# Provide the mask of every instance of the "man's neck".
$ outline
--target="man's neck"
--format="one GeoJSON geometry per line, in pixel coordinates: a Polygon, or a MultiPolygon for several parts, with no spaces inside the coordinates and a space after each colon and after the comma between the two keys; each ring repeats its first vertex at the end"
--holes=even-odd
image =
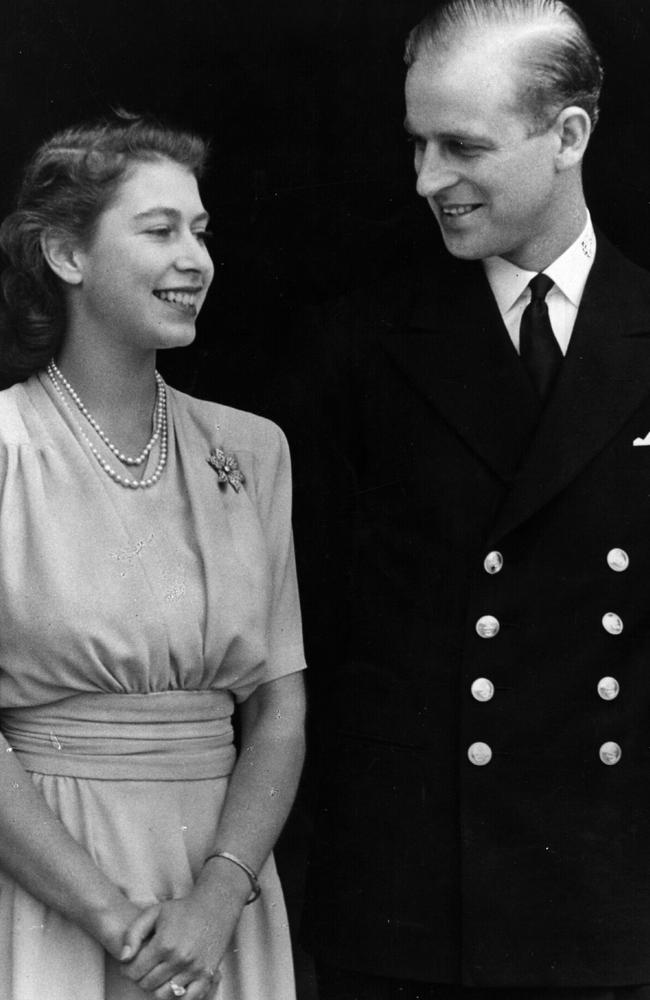
{"type": "Polygon", "coordinates": [[[567,207],[560,220],[558,225],[540,236],[538,241],[532,241],[521,254],[515,252],[512,256],[506,255],[505,258],[518,267],[531,272],[542,272],[563,254],[579,237],[587,223],[588,213],[585,201],[582,197],[578,202],[567,207]]]}

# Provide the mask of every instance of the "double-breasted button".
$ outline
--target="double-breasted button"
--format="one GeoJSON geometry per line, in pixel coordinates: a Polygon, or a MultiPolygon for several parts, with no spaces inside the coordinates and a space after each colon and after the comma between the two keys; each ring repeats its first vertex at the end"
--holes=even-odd
{"type": "Polygon", "coordinates": [[[483,615],[476,621],[476,631],[480,637],[488,639],[497,635],[500,629],[500,624],[497,618],[491,615],[483,615]]]}
{"type": "Polygon", "coordinates": [[[614,572],[622,572],[627,570],[630,561],[627,553],[622,548],[612,548],[607,555],[607,564],[614,572]]]}
{"type": "Polygon", "coordinates": [[[615,677],[607,676],[600,679],[597,686],[598,693],[601,698],[606,701],[612,701],[617,697],[620,691],[620,686],[615,677]]]}
{"type": "Polygon", "coordinates": [[[468,758],[473,765],[478,766],[483,766],[489,763],[492,758],[492,751],[489,745],[483,742],[478,741],[470,745],[467,752],[468,758]]]}
{"type": "Polygon", "coordinates": [[[613,741],[609,741],[602,744],[599,750],[599,755],[600,759],[605,765],[612,766],[618,764],[622,756],[622,750],[619,744],[613,741]]]}
{"type": "Polygon", "coordinates": [[[623,629],[623,622],[619,615],[613,612],[609,612],[602,616],[602,624],[605,630],[612,635],[618,635],[622,633],[623,629]]]}
{"type": "Polygon", "coordinates": [[[481,677],[474,680],[471,686],[471,692],[474,699],[480,702],[488,702],[493,698],[495,691],[494,685],[489,679],[481,677]]]}
{"type": "Polygon", "coordinates": [[[494,575],[500,572],[503,567],[504,562],[502,554],[498,551],[495,550],[488,553],[484,560],[484,568],[487,573],[491,575],[494,575]]]}

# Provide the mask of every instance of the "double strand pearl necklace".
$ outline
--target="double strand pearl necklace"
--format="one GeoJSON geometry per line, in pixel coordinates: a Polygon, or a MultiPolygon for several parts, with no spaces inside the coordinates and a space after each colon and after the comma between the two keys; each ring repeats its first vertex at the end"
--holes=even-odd
{"type": "Polygon", "coordinates": [[[96,420],[88,410],[77,393],[52,359],[47,366],[47,374],[56,392],[66,409],[74,416],[65,394],[64,388],[79,411],[111,452],[125,465],[134,466],[143,465],[155,444],[159,440],[159,455],[158,462],[151,476],[144,478],[136,479],[121,475],[105,460],[78,420],[75,421],[85,442],[105,473],[118,484],[127,488],[149,488],[159,480],[166,465],[168,451],[167,447],[168,431],[166,396],[166,386],[159,373],[155,371],[156,387],[156,401],[154,413],[152,437],[137,458],[126,456],[111,442],[96,420]]]}
{"type": "Polygon", "coordinates": [[[138,457],[134,458],[125,455],[113,444],[90,412],[83,403],[80,397],[52,359],[48,367],[48,375],[50,367],[56,379],[61,382],[80,411],[112,453],[124,464],[128,466],[138,466],[144,463],[155,443],[159,438],[164,408],[161,409],[161,401],[164,401],[164,385],[161,392],[161,378],[157,372],[155,373],[157,386],[152,436],[138,457]]]}

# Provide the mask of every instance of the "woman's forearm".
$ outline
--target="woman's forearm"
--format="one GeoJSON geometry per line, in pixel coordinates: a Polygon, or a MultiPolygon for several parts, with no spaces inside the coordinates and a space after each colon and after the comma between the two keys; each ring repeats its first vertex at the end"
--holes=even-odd
{"type": "Polygon", "coordinates": [[[71,835],[50,809],[4,738],[0,735],[0,866],[36,898],[87,930],[115,955],[119,955],[123,932],[139,911],[95,864],[89,854],[71,835]]]}
{"type": "MultiPolygon", "coordinates": [[[[259,871],[275,843],[295,796],[304,757],[304,693],[301,675],[290,675],[260,686],[242,707],[242,748],[230,780],[212,849],[230,852],[255,871],[259,871]]],[[[124,965],[125,974],[147,991],[155,990],[179,974],[192,979],[196,989],[210,991],[218,980],[218,969],[251,890],[248,876],[238,865],[223,857],[214,857],[206,861],[189,896],[183,899],[162,901],[160,905],[136,920],[127,935],[127,943],[133,958],[124,965]]]]}
{"type": "MultiPolygon", "coordinates": [[[[302,674],[291,674],[260,686],[242,707],[242,737],[240,754],[232,776],[217,831],[214,849],[231,852],[256,871],[261,868],[277,839],[294,800],[303,764],[305,748],[304,731],[305,701],[302,674]]],[[[246,890],[247,876],[228,860],[217,858],[206,864],[198,882],[213,878],[226,879],[246,890]]]]}

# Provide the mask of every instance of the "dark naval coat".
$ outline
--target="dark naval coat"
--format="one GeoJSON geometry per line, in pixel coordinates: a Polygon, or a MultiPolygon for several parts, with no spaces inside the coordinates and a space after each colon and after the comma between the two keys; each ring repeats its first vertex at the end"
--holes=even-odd
{"type": "MultiPolygon", "coordinates": [[[[329,435],[327,467],[349,505],[336,530],[349,593],[348,631],[337,662],[330,662],[320,712],[323,733],[322,780],[307,904],[307,935],[316,954],[333,963],[374,974],[479,986],[581,986],[650,983],[650,278],[601,237],[559,380],[543,412],[511,343],[480,265],[455,262],[412,280],[386,282],[380,294],[341,308],[334,322],[343,333],[345,364],[335,373],[341,425],[329,435]]],[[[336,393],[324,401],[334,413],[336,393]]]]}

